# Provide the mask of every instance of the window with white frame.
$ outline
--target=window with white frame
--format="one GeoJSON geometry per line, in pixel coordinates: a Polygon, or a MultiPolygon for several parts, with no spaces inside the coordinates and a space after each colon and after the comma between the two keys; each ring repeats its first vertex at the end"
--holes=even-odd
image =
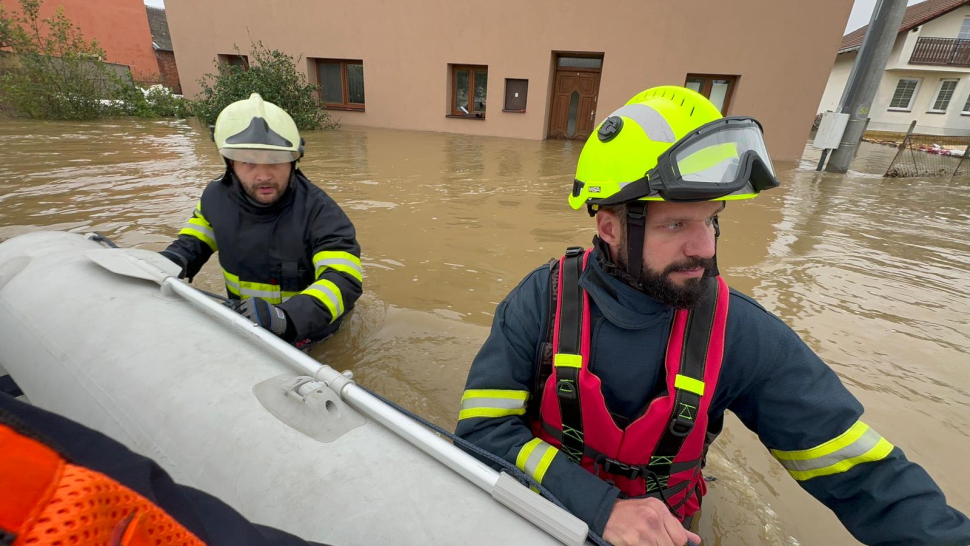
{"type": "Polygon", "coordinates": [[[962,114],[966,115],[970,115],[970,95],[968,95],[968,97],[964,105],[962,112],[962,114]]]}
{"type": "Polygon", "coordinates": [[[894,110],[911,110],[911,106],[919,83],[919,79],[900,79],[889,105],[889,109],[894,110]]]}
{"type": "Polygon", "coordinates": [[[964,20],[958,35],[958,39],[970,39],[970,16],[966,16],[964,20]]]}
{"type": "Polygon", "coordinates": [[[937,95],[930,112],[934,112],[941,113],[946,111],[956,89],[959,79],[942,79],[940,85],[937,95]]]}

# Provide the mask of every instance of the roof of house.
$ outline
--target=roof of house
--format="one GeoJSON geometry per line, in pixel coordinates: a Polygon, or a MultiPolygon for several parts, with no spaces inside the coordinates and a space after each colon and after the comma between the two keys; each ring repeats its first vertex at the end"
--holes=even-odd
{"type": "Polygon", "coordinates": [[[172,43],[167,22],[166,13],[164,9],[146,6],[147,15],[153,42],[154,49],[165,51],[173,51],[172,43]]]}
{"type": "MultiPolygon", "coordinates": [[[[908,31],[970,2],[970,0],[928,0],[908,7],[903,18],[899,31],[900,33],[908,31]]],[[[837,54],[848,53],[859,49],[868,27],[868,24],[844,36],[837,54]]]]}

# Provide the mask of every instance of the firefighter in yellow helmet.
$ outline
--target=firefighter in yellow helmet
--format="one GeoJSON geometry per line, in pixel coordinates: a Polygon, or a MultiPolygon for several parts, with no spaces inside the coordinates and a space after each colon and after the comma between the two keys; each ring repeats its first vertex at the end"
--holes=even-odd
{"type": "Polygon", "coordinates": [[[304,153],[304,142],[293,119],[284,110],[255,94],[229,105],[218,116],[212,137],[227,166],[225,172],[207,186],[192,216],[163,254],[182,267],[182,275],[191,279],[213,253],[217,252],[229,297],[241,301],[237,310],[249,319],[299,347],[305,347],[334,333],[362,293],[362,269],[354,225],[333,199],[307,179],[297,166],[304,153]]]}
{"type": "Polygon", "coordinates": [[[704,96],[682,87],[652,87],[636,96],[601,123],[582,149],[569,202],[574,209],[586,207],[598,225],[592,249],[571,248],[560,258],[535,270],[498,306],[490,335],[472,364],[459,410],[458,435],[515,465],[547,489],[596,533],[617,546],[697,543],[701,538],[692,532],[707,486],[702,472],[708,447],[721,430],[724,412],[729,409],[751,428],[791,476],[833,510],[856,537],[867,543],[888,543],[963,544],[970,540],[970,521],[947,505],[938,487],[896,448],[861,420],[862,408],[837,377],[789,328],[745,295],[732,291],[718,274],[715,258],[719,216],[726,201],[748,199],[778,185],[758,121],[749,117],[724,117],[704,96]]]}

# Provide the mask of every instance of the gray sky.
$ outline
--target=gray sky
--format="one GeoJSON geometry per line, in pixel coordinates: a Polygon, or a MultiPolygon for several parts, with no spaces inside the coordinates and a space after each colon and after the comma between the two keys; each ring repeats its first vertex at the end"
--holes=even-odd
{"type": "MultiPolygon", "coordinates": [[[[877,0],[855,0],[845,31],[846,34],[863,26],[868,24],[871,18],[873,10],[877,0]]],[[[907,0],[907,5],[912,5],[920,2],[922,0],[907,0]]],[[[153,1],[161,2],[163,0],[146,0],[146,3],[153,1]]]]}

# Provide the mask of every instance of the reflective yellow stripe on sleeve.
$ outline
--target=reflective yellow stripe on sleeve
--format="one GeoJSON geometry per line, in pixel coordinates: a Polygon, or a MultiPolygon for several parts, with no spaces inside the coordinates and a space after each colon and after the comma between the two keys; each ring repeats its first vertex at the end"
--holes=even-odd
{"type": "Polygon", "coordinates": [[[782,464],[794,479],[804,481],[817,477],[831,475],[845,472],[859,464],[882,460],[890,454],[894,446],[866,424],[859,420],[843,434],[814,448],[796,451],[771,450],[772,455],[782,464]]]}
{"type": "Polygon", "coordinates": [[[240,280],[238,276],[231,273],[223,269],[223,273],[227,288],[230,293],[243,299],[250,297],[257,297],[265,300],[273,304],[280,304],[295,295],[299,294],[299,292],[280,291],[280,286],[266,283],[260,283],[240,280]]]}
{"type": "Polygon", "coordinates": [[[461,409],[459,415],[459,420],[479,417],[496,418],[517,415],[524,415],[526,411],[526,406],[529,396],[529,391],[487,389],[469,389],[464,392],[461,401],[461,409]]]}
{"type": "Polygon", "coordinates": [[[192,218],[191,217],[179,232],[179,235],[188,235],[197,238],[206,244],[214,252],[218,251],[215,235],[211,225],[202,215],[201,211],[197,211],[192,218]]]}
{"type": "Polygon", "coordinates": [[[350,253],[342,251],[322,251],[317,253],[313,256],[313,260],[315,269],[315,277],[318,278],[322,273],[328,269],[332,269],[348,275],[356,279],[362,283],[362,266],[359,258],[350,253]]]}
{"type": "Polygon", "coordinates": [[[534,438],[523,446],[517,455],[516,466],[541,484],[543,478],[553,459],[559,450],[538,438],[534,438]]]}
{"type": "Polygon", "coordinates": [[[333,283],[327,280],[318,280],[300,293],[302,294],[312,296],[323,304],[330,312],[332,317],[331,323],[341,316],[345,310],[340,289],[333,283]]]}

